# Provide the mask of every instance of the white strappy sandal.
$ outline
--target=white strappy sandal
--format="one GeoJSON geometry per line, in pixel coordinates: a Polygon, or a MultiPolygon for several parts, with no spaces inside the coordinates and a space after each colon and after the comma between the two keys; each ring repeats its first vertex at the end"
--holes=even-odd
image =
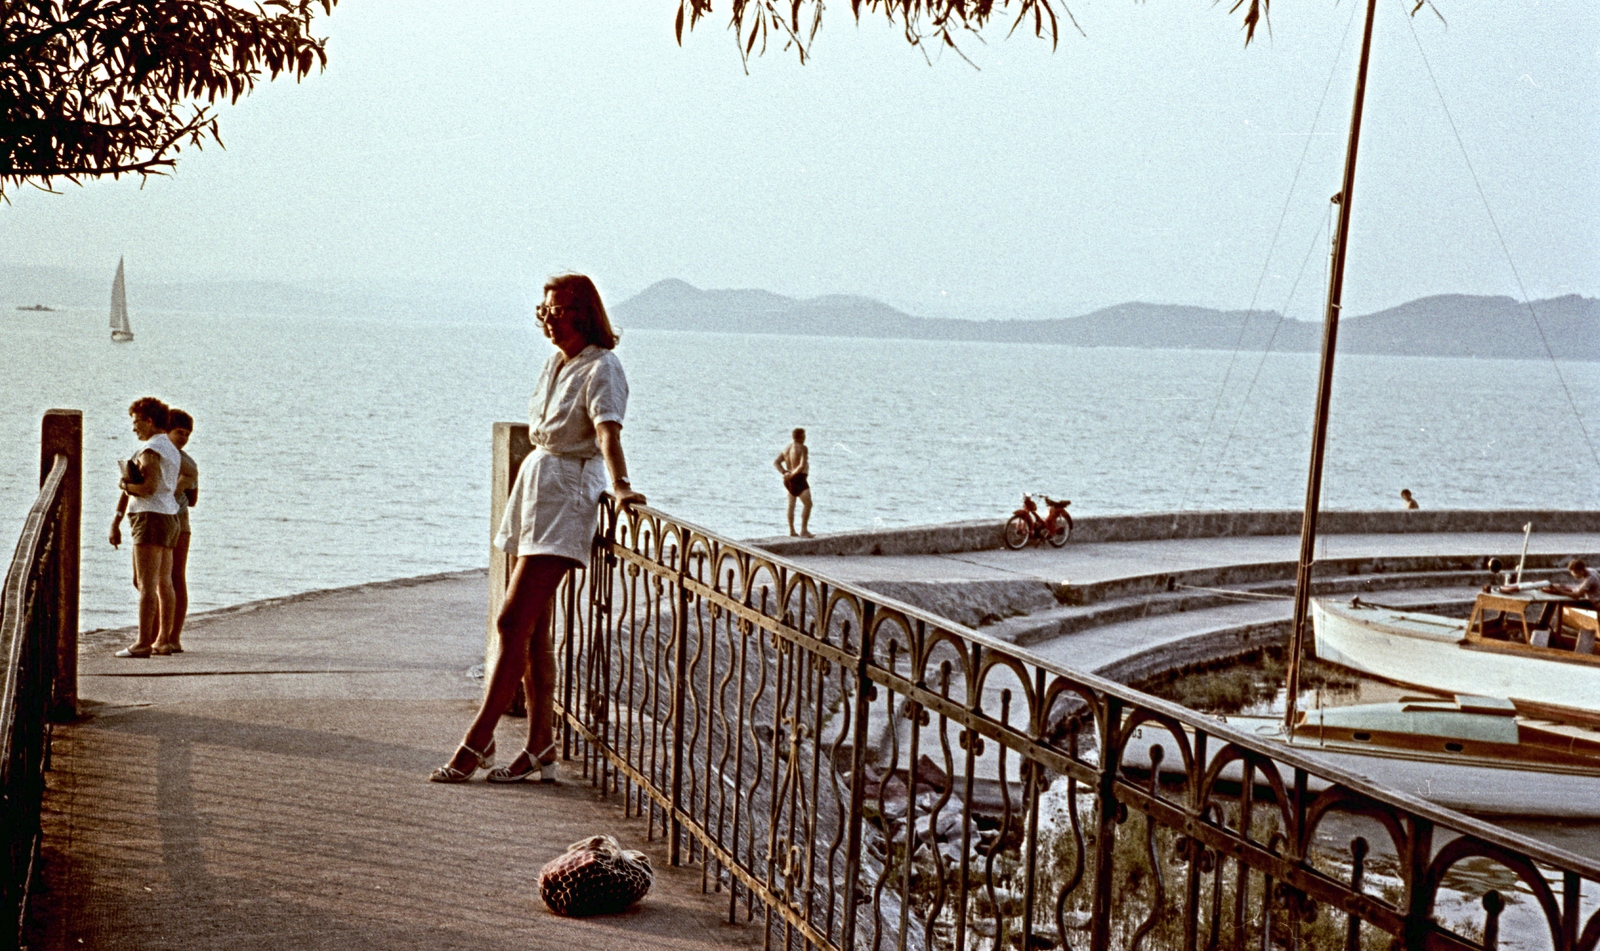
{"type": "Polygon", "coordinates": [[[559,761],[559,757],[549,762],[543,762],[541,757],[554,753],[557,744],[553,742],[537,755],[530,750],[524,749],[524,753],[528,756],[528,765],[525,770],[514,772],[509,765],[491,770],[486,777],[489,783],[505,784],[523,782],[538,774],[542,783],[555,783],[557,779],[559,761]]]}
{"type": "Polygon", "coordinates": [[[464,771],[448,763],[433,770],[429,777],[430,781],[440,783],[462,783],[468,781],[479,769],[490,770],[493,766],[495,754],[495,742],[491,741],[482,753],[464,744],[459,748],[474,756],[475,764],[471,769],[464,771]]]}

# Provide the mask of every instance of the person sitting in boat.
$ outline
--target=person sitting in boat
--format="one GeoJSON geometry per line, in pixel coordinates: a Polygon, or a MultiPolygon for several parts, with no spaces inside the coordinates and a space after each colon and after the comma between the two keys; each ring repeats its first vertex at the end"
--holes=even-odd
{"type": "Polygon", "coordinates": [[[1584,600],[1595,604],[1600,603],[1600,570],[1588,568],[1582,559],[1573,558],[1566,567],[1577,583],[1570,585],[1550,584],[1546,590],[1550,593],[1567,596],[1576,600],[1584,600]]]}

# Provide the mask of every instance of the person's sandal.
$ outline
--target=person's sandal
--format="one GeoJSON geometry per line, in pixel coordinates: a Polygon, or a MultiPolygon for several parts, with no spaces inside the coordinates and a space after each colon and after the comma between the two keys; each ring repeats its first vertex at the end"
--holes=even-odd
{"type": "Polygon", "coordinates": [[[528,765],[526,769],[514,772],[510,766],[497,768],[489,772],[486,778],[489,783],[506,784],[524,782],[537,773],[542,783],[555,783],[557,778],[559,757],[547,763],[542,761],[542,756],[553,753],[557,745],[553,742],[537,755],[530,750],[522,750],[528,757],[528,765]]]}
{"type": "Polygon", "coordinates": [[[459,747],[475,757],[475,765],[467,771],[463,771],[448,763],[433,770],[429,777],[430,781],[438,783],[462,783],[468,781],[478,769],[489,770],[494,765],[495,743],[491,741],[482,753],[464,744],[459,747]]]}
{"type": "Polygon", "coordinates": [[[115,652],[114,656],[118,658],[149,658],[152,654],[152,648],[139,648],[135,646],[131,646],[115,652]]]}

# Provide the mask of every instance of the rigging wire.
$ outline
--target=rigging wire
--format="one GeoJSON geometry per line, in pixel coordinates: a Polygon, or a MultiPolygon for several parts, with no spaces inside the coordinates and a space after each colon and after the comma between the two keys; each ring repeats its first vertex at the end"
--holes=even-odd
{"type": "MultiPolygon", "coordinates": [[[[1177,515],[1185,511],[1198,474],[1203,466],[1206,443],[1216,422],[1228,384],[1239,357],[1250,318],[1258,301],[1298,183],[1306,163],[1317,126],[1330,93],[1360,4],[1351,4],[1352,10],[1338,44],[1300,156],[1248,308],[1243,319],[1226,371],[1218,387],[1212,410],[1196,452],[1194,461],[1175,509],[1169,540],[1177,536],[1180,524],[1177,515]]],[[[1286,318],[1287,302],[1284,311],[1280,311],[1246,394],[1246,400],[1254,387],[1271,347],[1286,318]]],[[[1164,573],[1170,560],[1170,552],[1163,552],[1157,571],[1164,573]]],[[[1289,294],[1291,300],[1306,267],[1304,261],[1289,294]]],[[[1142,612],[1147,616],[1154,599],[1146,599],[1142,612]]],[[[1228,440],[1238,425],[1237,418],[1228,440]]],[[[1222,452],[1228,447],[1225,439],[1222,452]]],[[[1318,242],[1314,239],[1312,252],[1318,242]]],[[[1223,457],[1219,456],[1218,469],[1223,457]]]]}
{"type": "Polygon", "coordinates": [[[1600,453],[1590,435],[1579,408],[1551,347],[1544,329],[1532,304],[1520,274],[1467,151],[1462,137],[1412,21],[1412,17],[1408,13],[1405,20],[1446,119],[1457,143],[1463,159],[1521,295],[1523,304],[1533,322],[1541,343],[1589,450],[1597,465],[1600,465],[1600,453]]]}
{"type": "MultiPolygon", "coordinates": [[[[1221,409],[1223,398],[1239,357],[1244,337],[1258,302],[1298,184],[1307,160],[1316,129],[1327,100],[1360,5],[1353,3],[1351,13],[1339,43],[1309,130],[1269,245],[1268,251],[1244,317],[1231,355],[1198,448],[1195,460],[1180,496],[1176,510],[1184,511],[1195,485],[1195,480],[1204,463],[1205,449],[1221,409]]],[[[1286,318],[1286,312],[1280,312],[1269,336],[1268,352],[1286,318]]],[[[1255,376],[1261,372],[1259,364],[1255,376]]]]}
{"type": "MultiPolygon", "coordinates": [[[[1220,472],[1232,440],[1237,433],[1265,364],[1271,353],[1278,331],[1286,319],[1281,315],[1260,355],[1253,375],[1239,404],[1238,411],[1217,455],[1209,482],[1214,483],[1216,475],[1220,472]]],[[[1333,207],[1330,203],[1320,226],[1313,234],[1312,239],[1280,312],[1286,315],[1306,272],[1310,261],[1329,234],[1332,225],[1333,207]]]]}

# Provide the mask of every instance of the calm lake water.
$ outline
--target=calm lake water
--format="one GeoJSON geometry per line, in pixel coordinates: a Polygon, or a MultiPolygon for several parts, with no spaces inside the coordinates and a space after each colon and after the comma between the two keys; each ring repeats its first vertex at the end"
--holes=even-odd
{"type": "MultiPolygon", "coordinates": [[[[624,331],[619,350],[633,389],[624,439],[636,485],[663,509],[737,538],[782,532],[784,494],[772,461],[797,424],[809,430],[816,508],[812,528],[818,532],[1005,516],[1025,490],[1069,497],[1082,515],[1164,510],[1297,508],[1302,502],[1316,370],[1312,356],[624,331]]],[[[10,551],[36,488],[39,416],[49,406],[85,411],[84,630],[135,622],[129,550],[115,551],[103,540],[116,499],[116,461],[134,452],[125,406],[138,395],[157,395],[197,417],[191,450],[203,470],[190,575],[194,611],[316,589],[486,565],[490,431],[494,420],[523,420],[535,374],[550,346],[527,325],[368,322],[353,320],[138,313],[134,343],[112,344],[101,311],[0,314],[0,538],[10,551]]],[[[1349,356],[1338,364],[1324,499],[1331,508],[1391,507],[1404,485],[1427,507],[1600,507],[1600,478],[1550,363],[1349,356]]],[[[1590,433],[1600,434],[1600,377],[1594,364],[1561,365],[1590,433]]]]}

